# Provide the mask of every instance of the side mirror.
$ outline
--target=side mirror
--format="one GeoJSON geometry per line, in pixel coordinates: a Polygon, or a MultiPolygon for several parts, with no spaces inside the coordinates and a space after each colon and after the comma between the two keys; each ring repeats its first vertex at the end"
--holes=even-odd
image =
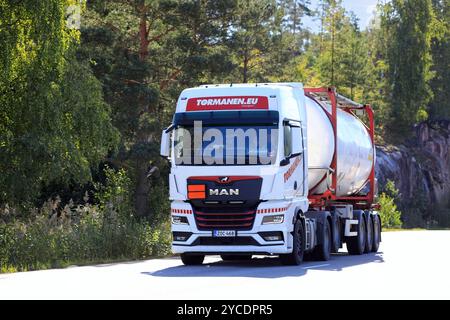
{"type": "Polygon", "coordinates": [[[160,155],[163,157],[168,158],[170,157],[170,131],[169,131],[166,129],[165,128],[162,132],[161,141],[160,151],[160,155]]]}
{"type": "Polygon", "coordinates": [[[285,166],[289,164],[290,162],[289,158],[284,158],[286,159],[281,160],[279,165],[281,166],[285,166]]]}
{"type": "Polygon", "coordinates": [[[301,129],[300,127],[292,127],[292,155],[298,155],[302,153],[303,153],[303,138],[302,134],[301,129]]]}

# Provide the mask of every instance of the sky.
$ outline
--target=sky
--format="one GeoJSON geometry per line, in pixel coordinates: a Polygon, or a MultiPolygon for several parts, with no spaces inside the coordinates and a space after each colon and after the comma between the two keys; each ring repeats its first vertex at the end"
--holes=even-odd
{"type": "MultiPolygon", "coordinates": [[[[343,0],[342,3],[344,7],[347,11],[353,11],[359,19],[359,23],[362,30],[366,28],[369,22],[372,17],[378,0],[343,0]]],[[[309,17],[304,17],[303,22],[304,26],[315,32],[319,31],[319,21],[313,19],[309,17]]],[[[318,7],[319,0],[311,0],[311,8],[314,9],[318,7]]]]}

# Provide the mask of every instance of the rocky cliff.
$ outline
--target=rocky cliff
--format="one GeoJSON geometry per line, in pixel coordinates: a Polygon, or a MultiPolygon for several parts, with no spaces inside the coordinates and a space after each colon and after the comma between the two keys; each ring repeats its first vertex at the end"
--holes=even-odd
{"type": "Polygon", "coordinates": [[[403,214],[404,225],[408,227],[420,226],[424,227],[441,226],[450,226],[450,121],[437,121],[433,122],[422,122],[415,127],[413,137],[404,144],[397,147],[389,146],[377,146],[377,157],[376,172],[380,193],[384,188],[388,179],[393,180],[400,193],[397,203],[403,214]]]}

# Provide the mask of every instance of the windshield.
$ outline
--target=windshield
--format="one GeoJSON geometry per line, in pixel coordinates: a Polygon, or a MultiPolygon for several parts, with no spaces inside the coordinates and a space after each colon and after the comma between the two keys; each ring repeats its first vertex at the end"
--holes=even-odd
{"type": "Polygon", "coordinates": [[[235,111],[231,112],[210,112],[180,113],[175,116],[174,121],[175,128],[174,135],[174,145],[175,161],[177,165],[267,165],[275,163],[277,151],[278,135],[278,112],[270,111],[235,111]]]}

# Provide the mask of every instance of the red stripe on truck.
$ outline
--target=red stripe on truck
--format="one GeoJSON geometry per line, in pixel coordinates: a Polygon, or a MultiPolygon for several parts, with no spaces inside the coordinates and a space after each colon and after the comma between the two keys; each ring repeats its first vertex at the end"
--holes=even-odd
{"type": "Polygon", "coordinates": [[[242,110],[269,109],[268,98],[264,96],[222,96],[220,97],[206,97],[192,98],[188,99],[187,104],[186,111],[192,111],[215,110],[242,110]]]}

